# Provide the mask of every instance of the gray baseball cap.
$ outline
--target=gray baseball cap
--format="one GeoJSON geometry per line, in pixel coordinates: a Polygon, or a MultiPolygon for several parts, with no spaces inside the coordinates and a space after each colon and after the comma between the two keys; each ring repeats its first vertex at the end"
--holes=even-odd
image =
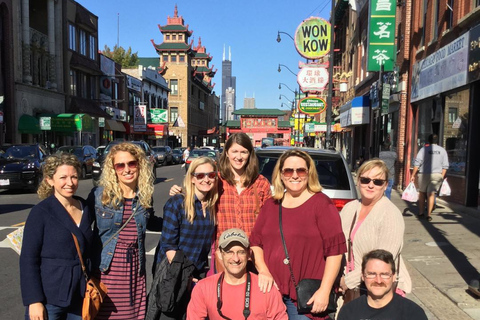
{"type": "Polygon", "coordinates": [[[249,246],[249,241],[247,236],[243,230],[237,228],[233,228],[225,231],[220,236],[218,244],[220,248],[225,249],[230,243],[234,242],[238,242],[244,246],[246,248],[250,247],[249,246]]]}

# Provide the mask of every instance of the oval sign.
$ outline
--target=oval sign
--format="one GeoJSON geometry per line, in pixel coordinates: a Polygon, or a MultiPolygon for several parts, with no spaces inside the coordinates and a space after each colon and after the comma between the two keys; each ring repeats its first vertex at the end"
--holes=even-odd
{"type": "Polygon", "coordinates": [[[331,26],[329,22],[319,17],[310,17],[302,22],[296,29],[294,43],[295,41],[295,46],[300,55],[308,59],[319,59],[329,53],[330,49],[331,26]]]}
{"type": "Polygon", "coordinates": [[[321,113],[326,110],[327,105],[324,99],[316,97],[306,97],[299,101],[299,111],[305,114],[307,114],[312,115],[321,113]]]}

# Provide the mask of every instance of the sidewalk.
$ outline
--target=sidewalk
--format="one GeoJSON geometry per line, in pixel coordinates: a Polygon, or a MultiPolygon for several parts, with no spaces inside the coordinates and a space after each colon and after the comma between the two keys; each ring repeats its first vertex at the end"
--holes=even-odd
{"type": "Polygon", "coordinates": [[[402,254],[413,282],[413,292],[407,296],[422,306],[426,311],[429,319],[448,320],[480,319],[480,299],[473,295],[467,290],[470,280],[480,278],[479,272],[480,268],[480,210],[469,208],[437,199],[437,207],[432,214],[433,219],[430,223],[424,219],[417,219],[418,209],[416,203],[409,203],[401,199],[401,192],[392,190],[392,200],[403,213],[405,222],[404,246],[402,254]]]}

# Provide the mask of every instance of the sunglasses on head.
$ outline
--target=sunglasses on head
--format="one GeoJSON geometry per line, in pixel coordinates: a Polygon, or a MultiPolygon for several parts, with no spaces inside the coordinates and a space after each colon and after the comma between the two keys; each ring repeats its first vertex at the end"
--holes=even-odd
{"type": "Polygon", "coordinates": [[[137,168],[138,164],[138,161],[134,160],[126,163],[118,163],[114,164],[114,167],[116,171],[122,171],[124,170],[127,165],[129,169],[133,169],[137,168]]]}
{"type": "Polygon", "coordinates": [[[379,186],[383,186],[386,181],[387,180],[381,179],[372,179],[365,177],[360,177],[360,179],[359,179],[361,184],[368,184],[372,181],[373,181],[374,185],[379,186]]]}
{"type": "Polygon", "coordinates": [[[203,180],[205,177],[206,176],[210,179],[215,179],[217,176],[217,172],[215,171],[211,171],[213,172],[201,173],[202,172],[197,173],[193,173],[191,174],[199,180],[203,180]]]}
{"type": "Polygon", "coordinates": [[[283,176],[288,177],[292,177],[295,171],[297,175],[297,176],[302,178],[307,176],[308,172],[308,169],[304,168],[295,168],[297,169],[291,168],[284,168],[282,171],[283,176]]]}

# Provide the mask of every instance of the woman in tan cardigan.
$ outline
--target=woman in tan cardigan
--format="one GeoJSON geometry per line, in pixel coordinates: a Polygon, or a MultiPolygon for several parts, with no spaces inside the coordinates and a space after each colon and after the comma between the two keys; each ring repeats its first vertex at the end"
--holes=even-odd
{"type": "Polygon", "coordinates": [[[403,295],[411,291],[411,280],[401,255],[405,227],[403,217],[400,211],[384,194],[388,181],[388,168],[381,159],[373,159],[363,163],[357,172],[358,181],[357,185],[361,195],[361,199],[352,201],[345,206],[341,212],[342,227],[348,246],[346,257],[347,263],[341,281],[341,291],[345,293],[347,289],[355,289],[361,286],[361,264],[364,255],[374,249],[383,249],[391,252],[394,257],[398,272],[398,280],[397,293],[403,295]]]}

